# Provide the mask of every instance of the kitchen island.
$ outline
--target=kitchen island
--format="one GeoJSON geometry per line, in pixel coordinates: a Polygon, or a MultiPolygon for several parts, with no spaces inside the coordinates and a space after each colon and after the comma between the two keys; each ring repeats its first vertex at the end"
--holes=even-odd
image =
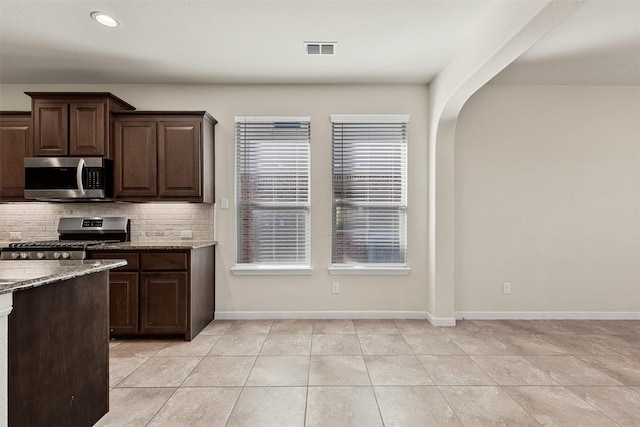
{"type": "Polygon", "coordinates": [[[63,426],[92,425],[108,411],[108,270],[127,265],[125,260],[84,260],[80,261],[0,261],[0,425],[63,426]]]}

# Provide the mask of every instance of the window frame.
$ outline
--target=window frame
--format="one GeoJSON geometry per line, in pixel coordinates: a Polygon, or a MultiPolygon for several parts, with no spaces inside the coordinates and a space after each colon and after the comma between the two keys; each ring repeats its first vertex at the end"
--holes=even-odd
{"type": "MultiPolygon", "coordinates": [[[[410,115],[331,115],[332,135],[332,227],[331,264],[328,270],[331,275],[408,275],[411,269],[407,265],[408,247],[408,223],[408,130],[410,115]],[[399,210],[404,212],[401,221],[404,229],[400,231],[400,239],[404,238],[404,245],[402,249],[404,253],[404,262],[392,263],[360,262],[335,263],[336,239],[336,209],[340,206],[349,206],[343,202],[338,202],[336,195],[336,185],[334,179],[336,174],[335,167],[336,144],[342,142],[336,140],[334,128],[337,124],[355,124],[403,124],[405,133],[404,140],[405,145],[403,163],[401,167],[404,171],[402,192],[404,204],[402,206],[398,205],[399,210]]],[[[360,203],[363,207],[375,207],[375,203],[366,204],[360,203]]]]}
{"type": "Polygon", "coordinates": [[[235,213],[235,243],[236,247],[234,257],[235,265],[230,269],[233,275],[310,275],[313,270],[311,266],[311,173],[310,116],[236,116],[234,123],[234,161],[235,169],[234,173],[235,213]],[[278,123],[299,123],[306,127],[307,131],[306,139],[308,146],[306,157],[307,164],[306,189],[306,203],[294,202],[274,203],[268,209],[278,209],[301,210],[305,211],[305,228],[304,235],[306,240],[305,244],[306,258],[305,262],[299,263],[272,263],[238,262],[241,260],[239,239],[241,231],[240,221],[241,209],[245,206],[258,206],[255,200],[244,201],[238,196],[241,190],[241,185],[239,175],[239,151],[241,140],[239,130],[242,124],[247,125],[253,124],[257,126],[278,123]]]}

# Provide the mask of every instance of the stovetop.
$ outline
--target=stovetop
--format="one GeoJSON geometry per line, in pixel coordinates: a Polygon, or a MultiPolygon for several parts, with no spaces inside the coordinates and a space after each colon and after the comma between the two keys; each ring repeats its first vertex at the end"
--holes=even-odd
{"type": "Polygon", "coordinates": [[[70,240],[50,240],[48,241],[20,242],[11,243],[8,248],[4,248],[0,253],[0,259],[9,260],[81,260],[86,258],[86,249],[91,246],[95,246],[116,243],[120,243],[120,240],[88,240],[84,241],[70,240]]]}
{"type": "Polygon", "coordinates": [[[130,241],[130,220],[125,217],[64,217],[59,220],[58,228],[59,240],[51,240],[10,243],[8,247],[0,250],[0,259],[7,260],[81,260],[86,258],[86,249],[91,246],[110,244],[130,241]]]}
{"type": "Polygon", "coordinates": [[[84,250],[90,246],[118,243],[120,243],[120,240],[48,240],[44,241],[16,242],[8,244],[10,249],[40,250],[55,249],[57,248],[71,250],[84,250]]]}

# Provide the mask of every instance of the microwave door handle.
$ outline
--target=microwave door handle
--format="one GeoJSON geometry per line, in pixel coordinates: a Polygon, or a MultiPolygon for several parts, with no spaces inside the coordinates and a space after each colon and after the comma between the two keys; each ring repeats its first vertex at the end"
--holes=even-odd
{"type": "Polygon", "coordinates": [[[82,177],[85,164],[84,159],[80,158],[78,162],[77,169],[76,173],[77,187],[83,197],[85,195],[85,191],[83,187],[82,177]]]}

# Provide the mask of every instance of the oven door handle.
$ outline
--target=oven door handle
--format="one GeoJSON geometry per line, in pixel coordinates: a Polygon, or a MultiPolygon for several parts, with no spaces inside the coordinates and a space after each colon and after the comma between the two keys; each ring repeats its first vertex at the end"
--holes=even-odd
{"type": "Polygon", "coordinates": [[[77,187],[83,197],[86,193],[83,186],[83,179],[82,181],[84,166],[85,168],[85,162],[83,158],[80,158],[78,162],[77,169],[76,173],[77,187]]]}

